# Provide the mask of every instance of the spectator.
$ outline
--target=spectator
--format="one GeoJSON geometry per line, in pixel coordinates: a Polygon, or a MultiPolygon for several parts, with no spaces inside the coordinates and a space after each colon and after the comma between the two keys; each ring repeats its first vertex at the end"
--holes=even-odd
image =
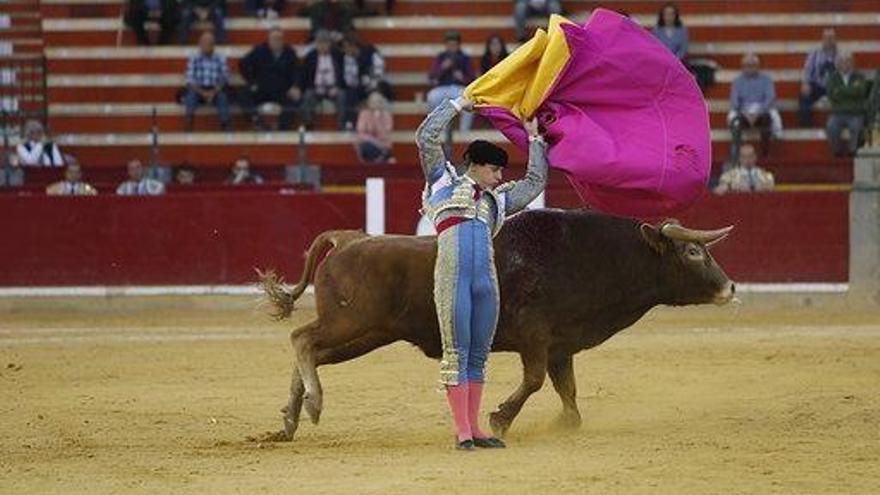
{"type": "Polygon", "coordinates": [[[293,117],[301,102],[302,92],[300,85],[300,63],[295,51],[284,41],[284,33],[278,28],[273,28],[268,32],[267,41],[254,47],[240,62],[240,71],[248,86],[240,94],[241,105],[256,127],[262,126],[257,110],[257,106],[269,102],[276,103],[282,107],[279,122],[279,128],[284,131],[290,128],[293,117]]]}
{"type": "Polygon", "coordinates": [[[146,177],[144,167],[141,161],[137,159],[133,159],[127,165],[127,172],[129,179],[121,183],[116,190],[116,195],[129,196],[138,196],[161,195],[165,193],[165,187],[163,183],[157,180],[146,177]]]}
{"type": "Polygon", "coordinates": [[[813,127],[813,121],[811,109],[816,102],[825,95],[828,76],[834,71],[837,52],[836,35],[834,29],[824,29],[822,35],[822,45],[807,56],[802,76],[799,100],[799,123],[801,127],[813,127]]]}
{"type": "Polygon", "coordinates": [[[184,97],[184,103],[186,110],[186,116],[185,127],[187,131],[192,131],[195,110],[200,104],[212,103],[217,107],[222,130],[230,129],[230,117],[229,102],[225,90],[229,77],[229,72],[225,57],[215,52],[214,34],[205,31],[199,39],[199,51],[190,57],[186,71],[186,81],[187,85],[184,97]]]}
{"type": "Polygon", "coordinates": [[[498,63],[502,60],[507,57],[508,53],[506,45],[503,39],[499,34],[491,34],[486,41],[484,53],[482,56],[480,66],[480,73],[483,74],[487,72],[498,63]]]}
{"type": "Polygon", "coordinates": [[[245,0],[245,11],[250,15],[266,19],[277,19],[283,11],[286,1],[287,0],[245,0]],[[267,8],[267,4],[271,4],[271,6],[267,8]]]}
{"type": "Polygon", "coordinates": [[[314,48],[307,54],[304,61],[303,80],[302,86],[304,93],[303,102],[301,107],[303,124],[309,128],[313,128],[315,110],[322,101],[329,100],[336,104],[338,129],[345,129],[345,85],[343,73],[343,54],[333,47],[330,32],[322,31],[317,34],[314,48]]]}
{"type": "Polygon", "coordinates": [[[183,45],[187,44],[191,27],[195,21],[205,21],[210,20],[214,27],[213,32],[216,37],[217,41],[221,43],[225,42],[225,32],[226,0],[181,0],[182,17],[179,27],[179,43],[183,45]]]}
{"type": "Polygon", "coordinates": [[[261,184],[265,181],[259,174],[252,172],[249,160],[245,157],[240,157],[235,161],[230,176],[226,179],[226,184],[233,185],[257,184],[261,184]]]}
{"type": "Polygon", "coordinates": [[[365,100],[370,92],[377,91],[387,94],[391,92],[390,86],[384,79],[384,60],[378,52],[372,45],[361,43],[355,32],[349,32],[343,40],[343,72],[346,98],[344,122],[346,128],[353,128],[358,113],[358,109],[365,100]]]}
{"type": "Polygon", "coordinates": [[[125,17],[125,21],[135,33],[138,44],[143,45],[148,45],[152,44],[145,30],[145,24],[149,19],[158,21],[160,32],[158,40],[158,44],[169,44],[172,40],[174,30],[178,23],[177,0],[129,0],[128,8],[125,17]]]}
{"type": "Polygon", "coordinates": [[[322,31],[326,31],[334,42],[342,39],[343,34],[353,29],[354,5],[348,0],[308,0],[308,5],[302,10],[310,19],[310,31],[309,40],[317,40],[318,33],[322,31]]]}
{"type": "Polygon", "coordinates": [[[652,30],[655,37],[669,49],[678,59],[683,60],[687,57],[689,40],[687,28],[683,24],[680,18],[679,9],[675,3],[669,2],[664,5],[659,12],[656,25],[652,30]]]}
{"type": "Polygon", "coordinates": [[[826,127],[826,132],[832,152],[835,156],[849,155],[854,156],[858,148],[863,128],[870,87],[864,76],[854,70],[854,63],[852,53],[839,53],[836,64],[837,70],[830,75],[827,81],[827,94],[831,104],[831,110],[826,127]],[[842,132],[844,128],[849,129],[848,151],[843,151],[842,132]]]}
{"type": "Polygon", "coordinates": [[[0,165],[0,187],[21,187],[24,183],[24,172],[21,167],[19,158],[17,154],[13,152],[8,152],[3,154],[3,162],[1,167],[0,165]]]}
{"type": "MultiPolygon", "coordinates": [[[[457,98],[463,91],[465,87],[473,78],[474,74],[470,57],[461,50],[461,35],[454,31],[448,31],[445,36],[445,50],[436,56],[429,77],[430,82],[433,87],[427,94],[427,100],[428,110],[431,111],[445,101],[457,98]]],[[[460,130],[464,132],[471,128],[473,117],[472,112],[462,112],[460,116],[460,130]]]]}
{"type": "Polygon", "coordinates": [[[64,161],[59,147],[53,142],[47,138],[43,125],[38,120],[27,120],[24,125],[24,130],[25,140],[16,146],[16,152],[19,160],[19,164],[23,166],[40,166],[59,167],[64,166],[64,161]]]}
{"type": "Polygon", "coordinates": [[[717,194],[724,194],[730,192],[747,192],[768,191],[774,189],[775,183],[773,174],[757,166],[757,156],[753,145],[747,143],[741,146],[737,165],[729,169],[722,174],[714,191],[717,194]]]}
{"type": "MultiPolygon", "coordinates": [[[[868,99],[866,117],[866,123],[868,128],[872,130],[872,132],[880,132],[880,69],[877,69],[871,86],[872,88],[868,99]]],[[[872,140],[872,146],[876,147],[880,147],[880,140],[872,140]]]]}
{"type": "Polygon", "coordinates": [[[750,128],[759,129],[761,137],[762,156],[766,156],[769,150],[769,140],[772,131],[776,136],[781,136],[781,118],[775,107],[775,90],[774,83],[769,76],[759,71],[760,62],[756,54],[750,53],[744,56],[742,60],[743,71],[733,82],[731,87],[730,108],[727,119],[731,134],[731,158],[736,161],[739,147],[742,141],[742,131],[750,128]]]}
{"type": "Polygon", "coordinates": [[[46,195],[72,196],[91,196],[97,194],[96,188],[87,183],[82,181],[82,174],[81,167],[77,164],[69,164],[65,170],[65,180],[56,182],[46,187],[46,195]]]}
{"type": "Polygon", "coordinates": [[[514,20],[516,31],[517,40],[521,42],[526,41],[526,24],[530,16],[541,16],[546,17],[552,14],[560,14],[562,11],[560,0],[515,0],[514,13],[514,20]]]}
{"type": "Polygon", "coordinates": [[[359,159],[365,163],[397,163],[392,154],[392,145],[393,117],[387,106],[387,102],[380,92],[374,90],[368,97],[366,107],[360,110],[357,122],[357,139],[356,148],[359,159]]]}
{"type": "Polygon", "coordinates": [[[190,186],[195,184],[195,169],[188,165],[183,165],[178,167],[175,173],[175,183],[179,186],[190,186]]]}

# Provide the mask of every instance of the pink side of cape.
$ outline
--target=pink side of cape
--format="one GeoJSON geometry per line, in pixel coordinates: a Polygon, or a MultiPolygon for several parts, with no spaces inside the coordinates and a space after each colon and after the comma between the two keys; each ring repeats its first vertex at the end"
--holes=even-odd
{"type": "MultiPolygon", "coordinates": [[[[564,23],[563,29],[571,54],[569,61],[537,113],[549,144],[548,156],[551,166],[563,170],[585,203],[598,210],[623,216],[654,217],[668,215],[687,207],[704,192],[711,164],[711,142],[707,107],[693,77],[679,61],[649,33],[629,19],[608,10],[597,9],[583,27],[564,23]]],[[[477,107],[506,137],[523,150],[527,149],[526,134],[520,122],[504,107],[477,107]]]]}

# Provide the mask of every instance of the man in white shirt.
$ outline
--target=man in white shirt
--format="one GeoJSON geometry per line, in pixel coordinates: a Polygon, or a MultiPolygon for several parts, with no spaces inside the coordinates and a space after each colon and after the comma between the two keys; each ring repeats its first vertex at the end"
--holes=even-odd
{"type": "Polygon", "coordinates": [[[82,176],[81,167],[76,164],[69,164],[65,171],[65,180],[53,183],[46,188],[46,195],[71,196],[90,196],[98,194],[96,190],[92,185],[82,181],[82,176]]]}
{"type": "Polygon", "coordinates": [[[739,152],[739,160],[737,164],[722,174],[714,191],[718,195],[733,192],[747,192],[770,191],[775,187],[775,180],[773,174],[757,166],[757,155],[754,146],[750,144],[743,144],[739,152]]]}
{"type": "Polygon", "coordinates": [[[28,120],[24,126],[25,141],[16,145],[16,152],[19,162],[23,166],[52,166],[59,167],[64,166],[64,161],[58,146],[51,141],[47,140],[45,134],[44,129],[41,123],[35,120],[28,120]]]}
{"type": "Polygon", "coordinates": [[[127,168],[129,179],[119,185],[116,191],[117,195],[129,196],[142,195],[161,195],[165,193],[165,187],[162,182],[146,177],[143,165],[141,161],[137,159],[133,159],[128,163],[127,168]]]}

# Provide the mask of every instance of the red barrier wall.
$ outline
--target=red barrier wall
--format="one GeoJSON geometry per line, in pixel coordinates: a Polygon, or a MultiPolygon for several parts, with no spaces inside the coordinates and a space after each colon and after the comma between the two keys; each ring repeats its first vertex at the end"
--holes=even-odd
{"type": "MultiPolygon", "coordinates": [[[[687,226],[707,229],[735,224],[736,228],[728,239],[713,248],[713,255],[732,279],[741,282],[845,282],[848,278],[849,249],[848,244],[848,192],[781,192],[762,194],[733,194],[722,196],[707,194],[688,210],[677,216],[687,226]]],[[[413,233],[419,218],[417,211],[423,182],[415,181],[390,181],[386,186],[386,211],[395,213],[387,219],[386,228],[391,233],[413,233]]],[[[568,185],[560,184],[547,189],[547,205],[553,207],[577,207],[579,203],[573,190],[568,185]]]]}
{"type": "MultiPolygon", "coordinates": [[[[181,193],[151,198],[128,198],[105,195],[90,198],[30,197],[0,196],[0,286],[89,285],[243,284],[254,280],[253,267],[275,267],[292,278],[302,270],[303,252],[316,234],[328,229],[364,228],[364,196],[359,194],[281,194],[276,191],[236,191],[195,194],[181,193]]],[[[709,229],[730,224],[737,225],[732,237],[714,249],[715,256],[731,277],[739,282],[846,282],[848,271],[848,197],[843,192],[803,192],[722,196],[708,195],[679,217],[688,226],[709,229]]],[[[389,180],[386,184],[387,232],[411,234],[415,231],[422,183],[415,180],[389,180]]],[[[547,191],[549,206],[570,205],[574,199],[568,186],[559,183],[547,191]]]]}
{"type": "Polygon", "coordinates": [[[287,275],[300,274],[303,262],[303,250],[319,232],[336,228],[362,228],[365,216],[363,194],[279,194],[275,192],[230,191],[207,194],[173,194],[162,197],[119,197],[108,195],[86,198],[0,196],[0,286],[80,285],[237,284],[254,281],[254,267],[276,267],[287,275]]]}

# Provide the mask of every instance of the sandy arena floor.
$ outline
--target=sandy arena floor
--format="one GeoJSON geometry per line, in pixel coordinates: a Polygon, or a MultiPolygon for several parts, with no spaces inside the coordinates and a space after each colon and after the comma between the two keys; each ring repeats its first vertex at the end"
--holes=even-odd
{"type": "MultiPolygon", "coordinates": [[[[247,441],[246,437],[281,427],[279,408],[285,403],[290,367],[286,332],[290,324],[275,324],[256,312],[174,310],[108,314],[4,312],[0,324],[0,493],[441,493],[715,493],[870,494],[880,490],[880,318],[878,314],[805,310],[766,311],[746,308],[655,309],[641,323],[598,348],[578,355],[579,403],[586,422],[578,431],[561,431],[552,426],[560,406],[549,382],[526,406],[508,436],[508,450],[458,453],[453,448],[443,395],[435,390],[436,364],[401,343],[349,363],[320,369],[325,389],[325,411],[318,427],[304,419],[294,443],[270,444],[247,441]]],[[[493,355],[487,404],[493,407],[518,384],[520,367],[515,355],[493,355]]]]}

